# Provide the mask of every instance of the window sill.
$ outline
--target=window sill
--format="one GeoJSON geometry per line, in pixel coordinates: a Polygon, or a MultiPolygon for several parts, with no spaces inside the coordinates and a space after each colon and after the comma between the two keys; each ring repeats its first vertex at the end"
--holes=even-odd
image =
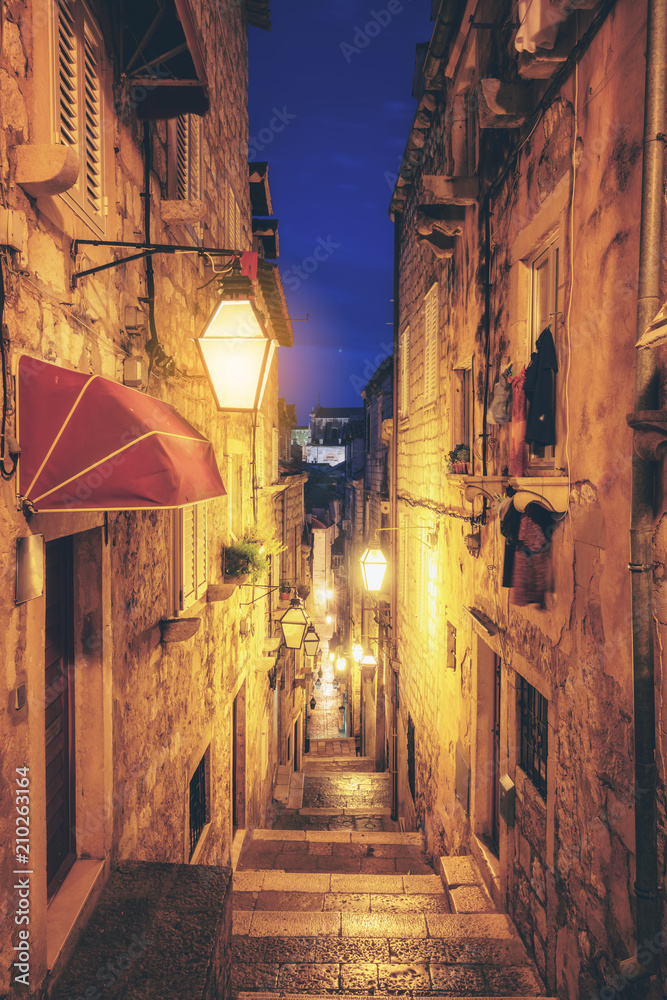
{"type": "Polygon", "coordinates": [[[546,509],[554,513],[566,513],[569,505],[569,481],[567,476],[541,476],[511,477],[509,483],[516,491],[513,501],[516,509],[522,513],[530,503],[537,503],[546,509]]]}
{"type": "Polygon", "coordinates": [[[465,499],[472,503],[477,496],[482,496],[491,501],[499,494],[503,495],[509,480],[508,476],[490,475],[485,476],[479,475],[468,475],[463,477],[465,482],[465,499]]]}
{"type": "Polygon", "coordinates": [[[47,967],[51,972],[57,964],[61,965],[66,962],[74,946],[76,938],[88,919],[103,887],[105,861],[99,860],[80,859],[75,861],[62,886],[50,902],[47,911],[47,967]]]}

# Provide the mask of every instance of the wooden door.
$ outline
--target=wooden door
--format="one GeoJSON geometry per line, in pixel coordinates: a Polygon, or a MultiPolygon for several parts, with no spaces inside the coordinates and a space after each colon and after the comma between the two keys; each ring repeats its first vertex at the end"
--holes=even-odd
{"type": "Polygon", "coordinates": [[[499,850],[499,838],[500,826],[499,822],[500,792],[499,782],[500,776],[500,712],[501,706],[500,702],[501,688],[501,658],[494,653],[494,700],[493,723],[493,783],[492,806],[492,824],[491,835],[497,854],[499,850]]]}
{"type": "Polygon", "coordinates": [[[46,817],[47,861],[47,885],[51,885],[62,868],[73,860],[75,855],[74,784],[74,722],[73,621],[72,552],[71,537],[46,544],[45,678],[46,817]]]}

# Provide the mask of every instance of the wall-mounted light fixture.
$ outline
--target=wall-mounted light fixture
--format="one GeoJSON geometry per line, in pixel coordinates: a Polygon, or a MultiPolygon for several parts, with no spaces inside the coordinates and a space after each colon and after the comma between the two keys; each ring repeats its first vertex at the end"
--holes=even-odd
{"type": "Polygon", "coordinates": [[[304,649],[307,655],[314,656],[318,654],[320,639],[312,623],[312,622],[308,625],[303,642],[304,649]]]}
{"type": "Polygon", "coordinates": [[[299,649],[301,648],[308,625],[308,619],[301,601],[297,598],[293,598],[288,609],[280,619],[280,624],[282,629],[285,646],[289,649],[299,649]]]}

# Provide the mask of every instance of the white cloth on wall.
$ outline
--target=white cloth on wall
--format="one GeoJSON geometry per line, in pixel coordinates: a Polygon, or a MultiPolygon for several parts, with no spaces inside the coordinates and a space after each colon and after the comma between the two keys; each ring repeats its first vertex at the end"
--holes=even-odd
{"type": "Polygon", "coordinates": [[[534,53],[537,48],[552,49],[555,43],[560,23],[567,17],[566,13],[548,0],[518,0],[519,27],[515,39],[516,50],[534,53]]]}

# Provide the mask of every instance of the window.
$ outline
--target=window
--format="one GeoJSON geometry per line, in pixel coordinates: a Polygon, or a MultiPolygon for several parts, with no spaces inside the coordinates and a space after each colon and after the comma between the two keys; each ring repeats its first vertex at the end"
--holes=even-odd
{"type": "Polygon", "coordinates": [[[399,335],[399,416],[403,418],[407,417],[409,412],[409,389],[410,335],[410,328],[408,325],[403,332],[399,335]]]}
{"type": "Polygon", "coordinates": [[[54,100],[56,141],[64,145],[75,147],[78,151],[79,173],[76,184],[63,195],[63,199],[100,233],[104,233],[107,206],[105,192],[103,136],[104,132],[102,91],[103,87],[103,46],[101,34],[85,3],[74,0],[55,0],[54,15],[54,100]]]}
{"type": "Polygon", "coordinates": [[[272,482],[277,483],[279,479],[279,430],[275,426],[272,430],[272,482]]]}
{"type": "MultiPolygon", "coordinates": [[[[202,197],[202,156],[201,152],[202,138],[202,122],[201,117],[189,114],[184,114],[169,122],[169,178],[168,185],[170,198],[183,201],[199,201],[202,197]]],[[[185,225],[187,231],[195,242],[201,242],[203,237],[203,223],[185,225]]]]}
{"type": "Polygon", "coordinates": [[[185,610],[206,593],[207,585],[207,526],[206,503],[186,506],[179,511],[180,559],[179,605],[181,610],[185,610]]]}
{"type": "Polygon", "coordinates": [[[255,437],[255,479],[257,487],[260,488],[265,485],[265,467],[264,426],[263,417],[258,413],[255,437]]]}
{"type": "Polygon", "coordinates": [[[452,389],[452,440],[451,445],[453,450],[457,445],[465,445],[471,452],[471,443],[473,438],[472,423],[472,415],[473,411],[472,402],[472,359],[467,365],[463,365],[453,370],[452,389]]]}
{"type": "Polygon", "coordinates": [[[546,800],[547,790],[548,719],[548,700],[522,677],[517,674],[519,683],[518,693],[519,707],[520,766],[538,790],[542,798],[546,800]]]}
{"type": "Polygon", "coordinates": [[[228,248],[233,250],[236,249],[242,249],[243,236],[241,222],[241,214],[239,205],[233,190],[230,186],[228,189],[227,208],[227,218],[228,248]]]}
{"type": "Polygon", "coordinates": [[[436,282],[431,288],[425,297],[424,306],[425,323],[424,346],[424,405],[428,406],[435,402],[437,393],[437,343],[438,321],[438,286],[436,282]]]}
{"type": "MultiPolygon", "coordinates": [[[[558,260],[558,246],[556,240],[547,245],[533,261],[531,267],[531,284],[530,347],[531,355],[536,349],[536,343],[542,331],[550,325],[555,344],[557,348],[555,332],[557,328],[558,260]]],[[[554,467],[555,462],[554,446],[534,443],[530,445],[530,466],[554,467]]],[[[554,408],[556,400],[556,383],[553,389],[554,408]]],[[[556,380],[557,376],[554,371],[551,376],[556,380]]]]}
{"type": "Polygon", "coordinates": [[[210,820],[210,746],[201,759],[189,783],[189,830],[190,838],[189,861],[193,858],[194,853],[205,826],[210,820]]]}

